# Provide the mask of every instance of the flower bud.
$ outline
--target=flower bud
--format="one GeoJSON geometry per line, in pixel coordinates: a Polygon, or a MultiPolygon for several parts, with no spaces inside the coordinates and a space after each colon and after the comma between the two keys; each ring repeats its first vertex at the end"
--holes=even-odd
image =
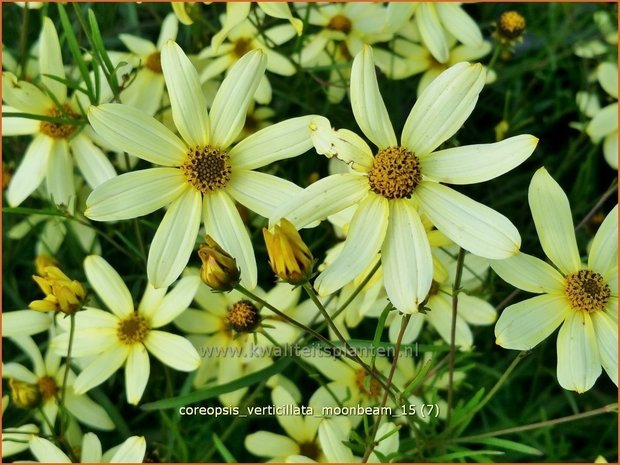
{"type": "Polygon", "coordinates": [[[33,408],[37,406],[41,399],[41,395],[37,385],[28,383],[11,378],[9,380],[9,384],[12,399],[15,405],[20,408],[33,408]]]}
{"type": "Polygon", "coordinates": [[[493,35],[498,42],[505,44],[509,44],[513,45],[518,42],[522,41],[522,37],[525,31],[526,25],[525,19],[522,15],[515,11],[505,11],[500,17],[497,23],[493,35]]]}
{"type": "Polygon", "coordinates": [[[237,267],[236,260],[221,248],[217,242],[207,235],[205,238],[206,244],[202,244],[198,251],[198,254],[202,262],[200,273],[201,280],[210,287],[217,291],[230,291],[240,282],[240,269],[237,267]]]}
{"type": "Polygon", "coordinates": [[[313,256],[295,228],[288,220],[282,219],[279,225],[275,225],[272,232],[263,227],[263,234],[267,249],[270,265],[275,274],[284,281],[290,284],[297,285],[304,283],[310,278],[312,272],[313,262],[313,256]]]}
{"type": "Polygon", "coordinates": [[[71,314],[76,312],[82,308],[82,304],[86,294],[81,282],[68,278],[57,266],[45,266],[45,260],[39,261],[38,258],[37,267],[43,269],[38,271],[42,276],[34,275],[33,278],[39,286],[46,296],[44,299],[31,302],[29,307],[34,310],[47,312],[50,311],[59,311],[67,314],[71,314]]]}

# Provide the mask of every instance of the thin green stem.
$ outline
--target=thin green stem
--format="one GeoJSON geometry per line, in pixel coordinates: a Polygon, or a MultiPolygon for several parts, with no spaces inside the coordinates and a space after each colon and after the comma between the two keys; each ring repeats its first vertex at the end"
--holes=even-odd
{"type": "Polygon", "coordinates": [[[75,331],[75,313],[69,314],[70,322],[69,338],[68,345],[67,354],[65,362],[65,370],[63,376],[63,380],[60,397],[59,405],[61,436],[64,436],[66,429],[65,421],[68,415],[65,406],[65,400],[68,377],[70,370],[72,347],[73,347],[75,331]]]}
{"type": "Polygon", "coordinates": [[[453,387],[455,363],[455,359],[456,347],[455,343],[458,302],[458,296],[462,275],[465,251],[461,246],[458,253],[456,265],[456,272],[454,282],[452,288],[452,315],[450,339],[449,370],[447,402],[446,428],[448,428],[450,424],[453,401],[453,387]]]}
{"type": "Polygon", "coordinates": [[[400,358],[400,348],[406,328],[411,318],[412,314],[407,314],[402,320],[400,329],[395,346],[395,356],[391,366],[387,381],[387,387],[389,388],[384,391],[382,400],[380,406],[379,413],[375,421],[371,435],[371,441],[366,448],[362,459],[362,463],[366,463],[368,460],[370,455],[377,444],[376,443],[375,438],[378,430],[382,415],[381,413],[387,402],[387,399],[397,365],[400,358]]]}
{"type": "Polygon", "coordinates": [[[596,213],[601,207],[608,199],[610,197],[617,192],[618,186],[618,182],[615,178],[608,190],[603,194],[599,200],[585,216],[581,221],[575,228],[576,231],[582,228],[596,213]]]}

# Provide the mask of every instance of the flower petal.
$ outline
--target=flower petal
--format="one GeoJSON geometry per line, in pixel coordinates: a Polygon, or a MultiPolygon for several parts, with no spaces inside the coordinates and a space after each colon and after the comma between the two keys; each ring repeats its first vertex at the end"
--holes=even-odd
{"type": "Polygon", "coordinates": [[[151,316],[151,327],[157,328],[167,324],[173,320],[181,313],[187,309],[192,301],[197,289],[201,282],[199,276],[188,276],[181,279],[176,285],[172,291],[168,293],[159,306],[155,310],[151,316]]]}
{"type": "Polygon", "coordinates": [[[121,95],[122,103],[135,107],[143,111],[147,115],[151,116],[155,114],[162,104],[162,100],[164,93],[165,81],[163,75],[154,73],[148,69],[142,69],[137,72],[132,84],[123,91],[121,95]]]}
{"type": "Polygon", "coordinates": [[[264,217],[269,218],[276,210],[281,205],[285,203],[294,196],[302,192],[302,188],[291,182],[269,174],[253,171],[238,170],[233,172],[228,187],[231,196],[246,207],[264,217]]]}
{"type": "Polygon", "coordinates": [[[281,19],[285,19],[289,21],[296,31],[297,35],[301,35],[303,28],[303,22],[299,19],[293,17],[289,7],[287,3],[279,2],[257,2],[257,5],[267,14],[272,17],[281,19]]]}
{"type": "Polygon", "coordinates": [[[247,435],[244,441],[245,448],[255,455],[260,457],[275,458],[281,459],[290,455],[299,454],[300,450],[298,444],[289,437],[266,431],[260,431],[247,435]]]}
{"type": "Polygon", "coordinates": [[[491,261],[491,267],[503,280],[516,287],[523,290],[534,293],[550,293],[561,294],[565,286],[565,281],[563,277],[555,268],[543,261],[533,256],[522,253],[517,254],[504,260],[495,260],[491,261]]]}
{"type": "Polygon", "coordinates": [[[84,269],[88,280],[99,297],[112,312],[120,318],[126,317],[133,313],[134,309],[132,296],[120,275],[116,271],[104,258],[96,255],[89,255],[84,261],[84,269]]]}
{"type": "MultiPolygon", "coordinates": [[[[315,439],[312,437],[307,437],[304,422],[300,415],[281,415],[276,418],[289,437],[293,438],[299,444],[315,439]]],[[[297,406],[298,404],[287,390],[281,386],[276,386],[272,391],[272,401],[275,406],[297,406]]]]}
{"type": "Polygon", "coordinates": [[[209,113],[212,125],[211,132],[211,144],[217,147],[226,148],[237,138],[245,123],[248,107],[252,100],[266,69],[267,59],[265,54],[262,50],[258,49],[247,53],[232,66],[217,92],[209,113]]]}
{"type": "Polygon", "coordinates": [[[179,45],[172,41],[168,41],[161,51],[161,65],[169,95],[174,123],[183,139],[191,146],[205,146],[209,144],[209,117],[207,113],[206,101],[202,90],[196,69],[179,45]]]}
{"type": "Polygon", "coordinates": [[[599,352],[602,366],[616,386],[618,386],[618,331],[617,322],[612,319],[606,312],[599,312],[591,314],[594,329],[598,343],[599,352]]]}
{"type": "Polygon", "coordinates": [[[146,452],[146,442],[144,436],[131,436],[120,445],[109,459],[109,463],[142,463],[146,452]]]}
{"type": "Polygon", "coordinates": [[[59,103],[63,104],[66,100],[66,85],[62,82],[45,75],[54,76],[61,79],[66,79],[59,40],[55,27],[50,18],[45,17],[39,40],[39,71],[43,85],[51,91],[59,103]]]}
{"type": "Polygon", "coordinates": [[[312,148],[311,125],[315,119],[324,117],[313,115],[303,116],[304,117],[291,118],[284,121],[267,127],[247,137],[230,150],[231,165],[236,169],[250,170],[262,167],[271,163],[303,154],[312,148]]]}
{"type": "Polygon", "coordinates": [[[353,113],[358,124],[363,133],[380,149],[398,145],[396,137],[386,108],[378,86],[373,58],[372,48],[366,45],[353,61],[350,84],[350,96],[353,113]]]}
{"type": "Polygon", "coordinates": [[[202,200],[202,194],[197,190],[189,188],[170,205],[156,232],[150,247],[147,262],[147,274],[150,282],[156,288],[167,287],[178,278],[186,266],[194,247],[200,225],[200,216],[202,200]]]}
{"type": "Polygon", "coordinates": [[[111,145],[121,150],[155,164],[165,166],[179,166],[187,153],[187,146],[164,125],[139,109],[124,104],[104,104],[97,107],[93,106],[89,107],[88,114],[89,121],[97,133],[111,145]]]}
{"type": "Polygon", "coordinates": [[[504,216],[492,209],[469,198],[446,186],[431,182],[421,182],[413,193],[419,197],[420,204],[424,212],[435,226],[448,237],[462,247],[473,254],[492,259],[502,259],[507,258],[517,253],[520,247],[521,239],[518,231],[512,223],[504,216]]]}
{"type": "Polygon", "coordinates": [[[586,132],[596,143],[604,137],[613,131],[618,129],[618,105],[616,102],[605,107],[597,113],[587,126],[586,128],[586,132]]]}
{"type": "Polygon", "coordinates": [[[157,43],[157,49],[161,50],[168,40],[176,40],[178,32],[178,20],[174,13],[169,13],[164,19],[161,26],[159,35],[157,43]]]}
{"type": "Polygon", "coordinates": [[[8,203],[11,207],[15,207],[19,205],[41,184],[47,173],[49,160],[55,144],[53,139],[44,135],[37,135],[29,145],[23,158],[12,178],[6,193],[8,203]]]}
{"type": "Polygon", "coordinates": [[[53,143],[47,166],[46,187],[52,201],[57,205],[62,205],[69,208],[70,211],[73,211],[76,199],[73,171],[73,164],[68,149],[67,141],[61,138],[53,143]]]}
{"type": "Polygon", "coordinates": [[[403,199],[389,201],[389,218],[387,232],[381,251],[381,258],[384,274],[384,285],[389,298],[393,305],[403,313],[417,313],[420,302],[426,298],[432,282],[433,264],[430,247],[425,229],[416,210],[408,200],[403,199]]]}
{"type": "Polygon", "coordinates": [[[30,439],[29,444],[30,450],[37,460],[42,463],[72,463],[71,459],[49,440],[36,436],[34,436],[30,439]]]}
{"type": "Polygon", "coordinates": [[[201,361],[201,357],[189,341],[183,337],[173,334],[156,330],[151,330],[148,334],[144,341],[145,346],[147,347],[148,351],[165,364],[176,370],[189,372],[197,369],[201,361]]]}
{"type": "Polygon", "coordinates": [[[113,430],[115,426],[105,409],[92,400],[86,395],[75,395],[72,389],[67,389],[65,393],[66,409],[82,423],[86,424],[96,429],[103,430],[113,430]]]}
{"type": "MultiPolygon", "coordinates": [[[[427,319],[437,331],[443,340],[449,344],[451,340],[452,314],[452,306],[451,301],[446,295],[438,295],[428,302],[428,306],[430,310],[426,315],[427,319]]],[[[459,346],[461,350],[471,350],[473,342],[473,335],[465,320],[462,318],[457,309],[457,314],[455,330],[455,345],[459,346]]]]}
{"type": "Polygon", "coordinates": [[[359,205],[351,221],[349,232],[341,254],[327,269],[318,276],[314,285],[320,295],[328,295],[338,290],[351,281],[364,270],[377,255],[385,238],[388,227],[389,207],[388,200],[382,196],[374,195],[368,195],[359,205]]]}
{"type": "Polygon", "coordinates": [[[603,145],[604,157],[609,166],[616,170],[618,169],[618,131],[616,130],[610,133],[605,137],[603,145]]]}
{"type": "Polygon", "coordinates": [[[94,189],[104,182],[116,176],[116,171],[101,149],[94,145],[91,140],[80,134],[71,140],[70,147],[74,158],[87,183],[94,189]]]}
{"type": "Polygon", "coordinates": [[[40,121],[33,119],[18,117],[7,116],[7,113],[17,113],[21,111],[16,108],[6,105],[2,105],[2,134],[5,138],[6,136],[31,135],[40,131],[40,121]]]}
{"type": "Polygon", "coordinates": [[[75,394],[79,395],[84,393],[104,382],[106,380],[123,365],[128,356],[129,348],[124,345],[117,345],[117,346],[99,355],[77,376],[73,386],[75,394]]]}
{"type": "Polygon", "coordinates": [[[96,221],[110,221],[133,218],[145,215],[157,210],[173,202],[189,189],[184,176],[178,168],[152,168],[133,172],[126,173],[105,182],[96,188],[87,198],[85,216],[96,221]]]}
{"type": "Polygon", "coordinates": [[[505,348],[519,350],[530,350],[547,337],[572,313],[569,305],[564,297],[544,294],[507,307],[500,316],[495,327],[496,343],[505,348]]]}
{"type": "Polygon", "coordinates": [[[581,261],[577,247],[570,206],[567,196],[559,185],[543,167],[536,171],[531,181],[528,193],[529,205],[541,245],[546,255],[565,275],[578,271],[581,267],[581,261]]]}
{"type": "Polygon", "coordinates": [[[454,36],[459,42],[472,47],[478,47],[482,45],[483,39],[481,32],[477,24],[462,8],[458,3],[436,2],[435,5],[437,13],[442,24],[448,32],[454,36]]]}
{"type": "Polygon", "coordinates": [[[563,388],[583,393],[591,388],[601,373],[601,362],[597,340],[590,314],[580,311],[572,311],[559,331],[557,342],[557,354],[558,358],[557,369],[558,382],[563,388]]]}
{"type": "Polygon", "coordinates": [[[142,58],[144,58],[152,54],[157,52],[157,48],[154,43],[149,40],[133,35],[129,34],[119,34],[119,38],[120,40],[130,52],[142,58]]]}
{"type": "Polygon", "coordinates": [[[618,69],[617,65],[609,62],[604,62],[598,66],[596,71],[599,82],[603,88],[608,94],[616,99],[618,98],[618,69]]]}
{"type": "Polygon", "coordinates": [[[436,10],[436,5],[431,3],[420,3],[416,11],[414,18],[424,44],[439,63],[446,63],[449,57],[449,50],[447,41],[436,10]]]}
{"type": "Polygon", "coordinates": [[[250,289],[255,288],[257,283],[257,268],[252,243],[245,226],[233,201],[227,193],[220,191],[213,191],[203,199],[203,214],[206,233],[213,237],[227,253],[234,257],[241,272],[241,284],[250,289]]]}
{"type": "Polygon", "coordinates": [[[588,267],[600,273],[604,273],[616,266],[617,266],[618,256],[618,205],[616,205],[607,216],[599,228],[592,242],[588,262],[588,267]]]}
{"type": "Polygon", "coordinates": [[[148,381],[150,372],[150,363],[147,351],[143,344],[135,344],[130,348],[125,367],[125,379],[127,400],[128,404],[137,405],[142,397],[148,381]]]}
{"type": "Polygon", "coordinates": [[[531,135],[519,135],[496,143],[465,146],[438,151],[420,159],[422,171],[425,177],[429,177],[438,182],[453,184],[471,184],[486,181],[497,177],[511,170],[526,160],[532,154],[539,140],[531,135]]]}
{"type": "MultiPolygon", "coordinates": [[[[43,114],[49,109],[54,107],[53,101],[38,88],[32,84],[26,81],[19,81],[15,75],[9,72],[3,72],[2,77],[2,99],[16,111],[37,114],[43,114]]],[[[37,127],[40,123],[35,120],[37,127]]]]}
{"type": "Polygon", "coordinates": [[[458,301],[458,314],[464,321],[471,325],[478,325],[480,326],[493,324],[497,319],[497,313],[494,307],[488,302],[478,297],[469,295],[464,293],[460,293],[458,301]]]}
{"type": "Polygon", "coordinates": [[[405,123],[402,134],[402,145],[413,152],[418,156],[429,154],[450,137],[455,134],[472,112],[485,82],[485,70],[481,64],[471,64],[463,62],[455,65],[443,72],[423,91],[413,107],[405,123]]]}
{"type": "Polygon", "coordinates": [[[51,326],[52,322],[51,315],[47,313],[43,313],[32,310],[19,310],[10,312],[4,311],[1,313],[2,329],[2,337],[29,336],[46,330],[51,326]]]}
{"type": "Polygon", "coordinates": [[[286,218],[298,229],[306,227],[317,221],[339,212],[359,201],[366,196],[369,189],[367,177],[354,174],[335,174],[322,179],[312,184],[285,204],[273,214],[272,220],[276,221],[282,218],[286,218]]]}
{"type": "Polygon", "coordinates": [[[251,2],[232,2],[226,4],[226,14],[224,17],[222,27],[212,38],[211,46],[215,51],[220,47],[230,32],[233,29],[247,18],[251,7],[251,2]]]}
{"type": "Polygon", "coordinates": [[[81,455],[80,458],[82,463],[100,463],[102,456],[102,448],[101,443],[97,436],[93,433],[89,432],[89,433],[84,434],[82,441],[81,455]]]}

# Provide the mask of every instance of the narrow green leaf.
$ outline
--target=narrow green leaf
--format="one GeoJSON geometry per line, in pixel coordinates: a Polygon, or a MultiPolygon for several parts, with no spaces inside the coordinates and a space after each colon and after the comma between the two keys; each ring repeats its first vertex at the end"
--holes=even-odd
{"type": "Polygon", "coordinates": [[[505,449],[523,453],[523,454],[540,456],[544,455],[543,452],[533,447],[513,441],[505,439],[497,438],[487,438],[485,439],[475,440],[471,442],[484,444],[490,446],[495,447],[499,447],[505,449]]]}
{"type": "Polygon", "coordinates": [[[388,302],[388,305],[384,309],[381,314],[377,325],[373,339],[372,345],[373,349],[372,354],[372,358],[370,366],[374,368],[377,354],[377,348],[381,341],[381,336],[383,332],[385,325],[386,320],[392,306],[388,302]]]}
{"type": "Polygon", "coordinates": [[[422,381],[423,381],[433,365],[433,360],[431,359],[426,362],[411,381],[405,388],[402,393],[401,397],[405,398],[409,396],[409,395],[415,388],[419,386],[422,381]]]}
{"type": "Polygon", "coordinates": [[[469,458],[473,458],[486,455],[504,455],[504,452],[500,451],[492,450],[478,450],[474,451],[468,450],[463,451],[455,452],[434,457],[429,461],[436,462],[453,462],[460,459],[469,458]]]}
{"type": "Polygon", "coordinates": [[[238,463],[238,462],[231,453],[225,445],[221,440],[217,434],[213,433],[213,442],[215,447],[226,462],[227,463],[238,463]]]}

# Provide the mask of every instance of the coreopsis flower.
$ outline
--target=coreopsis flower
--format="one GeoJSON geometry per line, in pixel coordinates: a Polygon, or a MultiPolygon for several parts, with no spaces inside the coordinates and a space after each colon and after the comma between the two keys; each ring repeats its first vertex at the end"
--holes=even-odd
{"type": "MultiPolygon", "coordinates": [[[[226,14],[220,31],[213,36],[211,46],[214,51],[217,51],[223,43],[226,37],[232,38],[231,32],[240,24],[247,20],[253,2],[228,2],[226,5],[226,14]]],[[[287,2],[256,2],[256,4],[262,11],[265,14],[275,18],[284,19],[288,20],[293,28],[296,34],[300,35],[303,29],[303,22],[299,19],[293,17],[287,2]]]]}
{"type": "Polygon", "coordinates": [[[9,403],[9,395],[2,396],[2,411],[3,423],[4,423],[2,431],[2,458],[8,457],[12,455],[15,455],[28,449],[29,444],[28,442],[30,437],[39,433],[39,429],[37,425],[32,423],[24,424],[17,427],[11,427],[6,425],[6,418],[4,415],[9,403]]]}
{"type": "Polygon", "coordinates": [[[22,336],[9,339],[19,346],[32,362],[33,367],[32,371],[21,364],[16,362],[3,363],[2,378],[8,378],[14,403],[19,407],[32,409],[41,406],[41,412],[34,413],[34,417],[41,421],[43,431],[47,434],[51,433],[49,425],[53,425],[58,415],[60,395],[64,388],[64,406],[73,418],[93,428],[104,430],[110,430],[114,428],[114,424],[104,409],[88,397],[75,391],[75,374],[70,369],[66,379],[68,384],[64,385],[66,365],[61,365],[61,359],[53,351],[48,349],[44,359],[35,342],[29,337],[22,336]]]}
{"type": "MultiPolygon", "coordinates": [[[[248,451],[257,456],[267,458],[274,462],[289,462],[289,456],[303,456],[318,462],[328,462],[326,452],[322,450],[318,435],[319,426],[322,420],[318,414],[324,406],[337,406],[335,400],[325,391],[316,391],[309,401],[307,406],[313,411],[314,415],[277,415],[276,419],[284,431],[286,435],[261,430],[248,435],[244,441],[245,446],[248,451]]],[[[298,408],[299,404],[286,389],[280,386],[275,386],[271,393],[272,405],[278,407],[292,406],[298,408]]]]}
{"type": "Polygon", "coordinates": [[[44,331],[50,328],[53,322],[53,317],[51,313],[44,313],[29,309],[10,311],[3,311],[1,315],[2,327],[2,337],[30,336],[44,331]]]}
{"type": "MultiPolygon", "coordinates": [[[[145,390],[150,371],[149,352],[163,363],[176,370],[189,372],[199,367],[200,357],[189,341],[180,336],[157,329],[169,323],[188,307],[199,284],[199,277],[193,276],[184,278],[167,294],[167,288],[154,289],[149,283],[136,310],[131,294],[121,277],[102,257],[91,255],[84,260],[84,269],[89,282],[103,303],[109,308],[110,312],[91,307],[75,315],[75,332],[71,355],[77,357],[96,356],[78,375],[73,386],[76,393],[81,394],[102,383],[121,367],[125,365],[125,382],[127,399],[130,404],[138,404],[145,390]]],[[[65,332],[53,339],[51,344],[57,352],[66,355],[69,344],[69,333],[65,332]]],[[[68,329],[66,321],[61,319],[59,323],[64,329],[68,329]]]]}
{"type": "Polygon", "coordinates": [[[482,46],[483,39],[479,27],[475,22],[462,8],[459,3],[435,2],[418,3],[414,10],[414,20],[418,28],[423,43],[439,63],[446,63],[449,58],[449,40],[450,34],[460,42],[470,47],[477,48],[482,46]]]}
{"type": "Polygon", "coordinates": [[[618,34],[616,21],[613,21],[608,12],[603,10],[594,11],[593,17],[600,33],[600,37],[586,42],[578,42],[575,48],[575,54],[580,57],[589,59],[598,57],[607,54],[617,55],[618,34]]]}
{"type": "MultiPolygon", "coordinates": [[[[271,351],[275,341],[283,345],[292,343],[299,334],[299,330],[281,319],[270,310],[251,301],[237,290],[226,293],[214,293],[205,285],[200,285],[194,297],[197,307],[190,308],[174,320],[174,324],[184,331],[203,356],[200,367],[194,379],[194,386],[203,386],[214,379],[218,385],[235,380],[247,371],[245,366],[260,358],[263,363],[272,364],[271,351]]],[[[253,291],[266,301],[300,322],[297,306],[301,290],[284,283],[280,283],[267,293],[258,288],[253,291]]],[[[225,404],[237,404],[247,390],[247,388],[220,396],[220,400],[225,404]]],[[[309,321],[312,317],[307,315],[301,321],[309,321]]],[[[255,363],[251,368],[259,369],[255,363]]]]}
{"type": "Polygon", "coordinates": [[[75,193],[72,157],[88,184],[93,188],[116,175],[114,168],[103,152],[93,142],[80,117],[78,106],[68,98],[66,84],[60,81],[66,78],[58,36],[52,21],[45,17],[39,41],[39,70],[43,91],[27,81],[21,81],[11,73],[4,73],[2,77],[2,97],[8,105],[3,105],[3,113],[26,113],[57,118],[56,122],[16,117],[3,116],[3,136],[33,135],[34,139],[28,147],[21,162],[12,178],[6,193],[7,203],[13,207],[20,205],[45,179],[49,197],[56,205],[62,205],[70,210],[74,209],[75,193]]]}
{"type": "Polygon", "coordinates": [[[568,199],[562,189],[545,169],[541,168],[534,174],[529,189],[529,202],[536,229],[544,252],[554,266],[523,252],[506,260],[492,262],[492,267],[502,279],[518,288],[540,295],[510,306],[502,312],[495,327],[496,341],[502,347],[519,350],[531,350],[561,326],[557,340],[557,376],[561,387],[582,393],[591,388],[600,374],[602,366],[614,383],[618,384],[618,370],[617,347],[618,343],[617,258],[617,206],[608,214],[593,239],[587,263],[583,263],[579,254],[568,199]]]}
{"type": "MultiPolygon", "coordinates": [[[[278,25],[259,33],[258,29],[249,19],[245,19],[234,27],[227,35],[229,40],[216,47],[213,45],[206,48],[199,54],[199,58],[204,59],[208,58],[210,62],[203,68],[200,74],[200,79],[203,83],[225,72],[229,72],[232,66],[240,60],[244,55],[253,50],[262,50],[266,56],[266,71],[283,76],[290,76],[296,73],[295,67],[287,57],[275,51],[273,47],[284,43],[295,36],[295,29],[289,24],[278,25]]],[[[254,100],[261,104],[268,104],[272,97],[272,88],[266,75],[262,75],[254,96],[254,100]]]]}
{"type": "Polygon", "coordinates": [[[208,234],[205,239],[206,244],[204,244],[199,248],[198,254],[202,262],[200,273],[201,280],[211,288],[217,291],[230,291],[239,283],[240,275],[240,271],[236,264],[236,260],[223,250],[208,234]]]}
{"type": "Polygon", "coordinates": [[[310,277],[314,260],[312,254],[293,225],[285,219],[282,219],[279,224],[274,225],[271,229],[263,228],[263,235],[269,257],[269,262],[272,269],[277,276],[284,281],[294,285],[298,285],[307,282],[310,277]]]}
{"type": "Polygon", "coordinates": [[[437,147],[457,131],[473,110],[485,80],[483,65],[455,64],[432,82],[414,105],[404,126],[399,145],[378,87],[371,48],[366,46],[354,59],[351,83],[351,103],[355,118],[362,131],[378,148],[375,155],[363,139],[347,130],[332,131],[331,127],[318,125],[315,147],[319,153],[330,154],[350,164],[356,172],[329,176],[311,185],[279,208],[273,216],[273,221],[285,216],[298,230],[353,205],[357,205],[342,252],[336,261],[318,276],[314,284],[320,295],[330,295],[358,276],[381,253],[385,287],[391,301],[401,312],[414,313],[431,288],[433,265],[429,242],[418,209],[446,236],[471,253],[488,258],[506,258],[518,252],[520,245],[520,233],[506,217],[442,184],[471,184],[495,178],[520,164],[532,154],[538,139],[530,135],[516,136],[497,143],[459,147],[436,151],[437,147]]]}
{"type": "Polygon", "coordinates": [[[82,307],[86,292],[80,281],[72,280],[67,276],[57,266],[45,266],[42,275],[33,275],[34,280],[45,294],[45,298],[41,300],[36,300],[30,303],[29,307],[34,310],[44,312],[61,312],[65,314],[72,314],[78,312],[82,307]]]}
{"type": "Polygon", "coordinates": [[[164,94],[165,86],[160,57],[163,46],[169,40],[176,40],[178,29],[178,21],[175,15],[171,13],[162,22],[161,30],[156,44],[143,38],[128,34],[122,34],[118,37],[130,51],[134,57],[138,59],[142,66],[137,72],[131,83],[122,93],[122,102],[139,108],[149,115],[153,115],[160,108],[164,94]]]}
{"type": "MultiPolygon", "coordinates": [[[[101,443],[98,437],[93,433],[88,433],[84,434],[79,452],[77,455],[80,459],[79,463],[142,463],[146,450],[146,442],[143,436],[131,436],[122,443],[103,453],[101,443]]],[[[53,443],[47,439],[35,436],[30,439],[29,445],[30,450],[39,462],[44,463],[73,463],[71,459],[60,449],[53,443]]]]}
{"type": "Polygon", "coordinates": [[[87,201],[86,217],[100,221],[108,221],[132,218],[150,213],[164,206],[169,206],[150,247],[147,265],[148,280],[157,288],[168,286],[181,274],[191,255],[202,218],[207,233],[235,258],[241,270],[241,283],[248,288],[255,288],[257,280],[256,264],[251,241],[235,205],[235,200],[262,216],[270,216],[275,207],[301,189],[292,183],[271,175],[253,170],[275,161],[299,155],[312,147],[311,123],[323,117],[309,116],[290,119],[266,128],[230,147],[243,126],[248,106],[264,72],[267,58],[261,50],[248,53],[233,67],[223,82],[208,114],[196,70],[178,45],[169,41],[162,51],[162,67],[171,101],[173,117],[181,139],[156,120],[127,105],[109,104],[89,108],[89,119],[97,132],[122,150],[156,164],[160,167],[128,173],[112,179],[93,191],[87,201]]]}

